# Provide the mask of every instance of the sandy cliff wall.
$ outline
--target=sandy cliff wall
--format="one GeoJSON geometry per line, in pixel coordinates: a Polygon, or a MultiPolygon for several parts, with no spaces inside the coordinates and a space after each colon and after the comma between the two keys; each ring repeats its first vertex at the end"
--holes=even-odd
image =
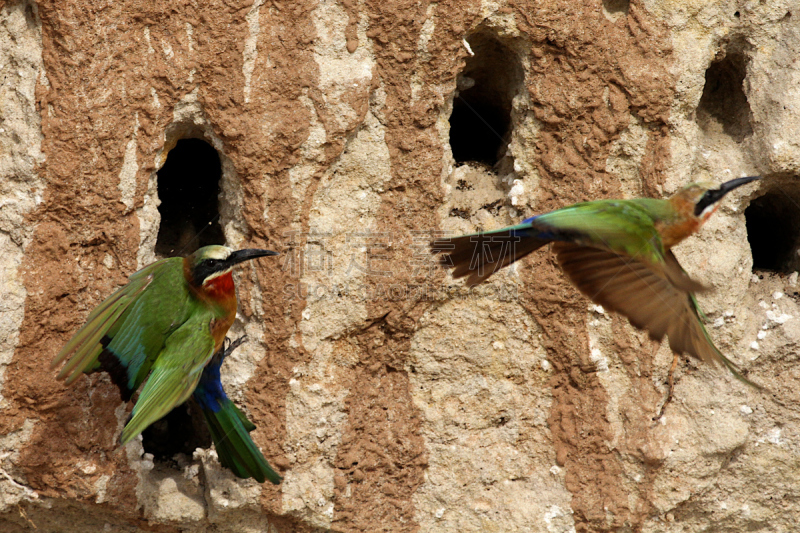
{"type": "MultiPolygon", "coordinates": [[[[4,531],[542,531],[790,531],[800,522],[798,404],[800,305],[797,277],[800,230],[800,4],[789,1],[544,0],[540,1],[256,0],[146,2],[7,1],[0,4],[0,529],[4,531]],[[237,274],[241,314],[231,333],[251,338],[223,368],[227,388],[258,426],[252,437],[286,478],[280,487],[239,480],[220,467],[212,450],[182,443],[193,430],[165,424],[160,445],[180,441],[176,453],[139,440],[119,449],[116,440],[129,412],[106,376],[92,374],[68,389],[55,380],[49,362],[90,311],[131,273],[154,259],[162,236],[158,172],[179,139],[203,139],[219,156],[217,213],[209,220],[229,246],[279,249],[282,258],[248,265],[237,274]],[[770,392],[751,391],[722,372],[681,360],[673,399],[661,420],[653,420],[664,399],[671,352],[592,304],[565,281],[549,251],[541,251],[470,294],[434,267],[424,248],[432,233],[497,228],[526,216],[586,199],[669,195],[690,180],[724,180],[751,173],[767,178],[732,195],[702,232],[675,250],[691,274],[717,291],[701,296],[717,345],[770,392]]],[[[171,230],[178,252],[199,241],[198,226],[178,221],[171,230]]]]}

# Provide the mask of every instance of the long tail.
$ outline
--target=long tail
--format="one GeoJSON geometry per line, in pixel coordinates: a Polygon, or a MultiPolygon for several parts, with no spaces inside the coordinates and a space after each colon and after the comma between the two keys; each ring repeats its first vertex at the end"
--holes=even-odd
{"type": "Polygon", "coordinates": [[[283,478],[272,469],[259,449],[252,440],[249,434],[255,427],[227,396],[224,391],[220,379],[220,367],[224,358],[244,340],[243,336],[228,347],[217,352],[204,370],[197,387],[194,392],[194,396],[202,410],[213,440],[221,465],[229,469],[237,476],[244,479],[252,477],[261,483],[267,480],[274,484],[279,484],[283,478]]]}
{"type": "Polygon", "coordinates": [[[530,235],[530,225],[522,224],[490,232],[467,235],[452,238],[446,237],[435,239],[430,244],[430,249],[433,254],[442,254],[439,262],[445,268],[453,268],[453,278],[469,276],[466,283],[470,287],[483,281],[502,268],[524,257],[532,252],[549,243],[551,239],[539,238],[530,235]]]}

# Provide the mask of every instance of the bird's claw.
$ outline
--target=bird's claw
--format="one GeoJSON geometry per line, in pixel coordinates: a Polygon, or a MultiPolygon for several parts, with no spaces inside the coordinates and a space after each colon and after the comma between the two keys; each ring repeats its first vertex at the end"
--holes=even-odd
{"type": "Polygon", "coordinates": [[[247,335],[243,334],[242,336],[235,340],[231,341],[229,337],[225,337],[224,342],[223,340],[222,355],[223,359],[229,355],[242,344],[247,341],[247,335]]]}

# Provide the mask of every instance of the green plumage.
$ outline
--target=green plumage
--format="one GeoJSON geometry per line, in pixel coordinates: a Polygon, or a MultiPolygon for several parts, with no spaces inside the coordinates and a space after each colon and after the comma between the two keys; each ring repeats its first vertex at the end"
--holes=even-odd
{"type": "Polygon", "coordinates": [[[70,384],[84,372],[98,369],[100,365],[98,358],[104,349],[115,356],[124,370],[124,377],[111,375],[119,380],[118,385],[127,389],[127,397],[141,385],[165,344],[166,338],[178,328],[199,305],[195,298],[190,297],[190,289],[183,275],[181,258],[169,258],[154,263],[131,275],[129,283],[121,288],[97,307],[89,316],[86,323],[57,355],[53,362],[54,367],[73,354],[57,376],[70,384]]]}
{"type": "MultiPolygon", "coordinates": [[[[235,265],[247,260],[276,254],[266,250],[233,250],[220,246],[207,246],[186,259],[188,271],[184,271],[184,258],[171,258],[158,261],[131,275],[129,283],[114,293],[90,313],[86,323],[64,347],[53,361],[53,366],[67,361],[57,376],[71,384],[83,373],[105,370],[120,390],[122,398],[127,401],[141,387],[131,418],[123,429],[120,439],[124,445],[191,396],[214,353],[215,346],[221,342],[235,315],[236,301],[230,277],[214,292],[205,292],[203,281],[229,275],[235,265]]],[[[272,470],[249,437],[248,429],[253,427],[225,396],[227,403],[222,413],[206,417],[220,447],[220,461],[242,477],[281,479],[272,470]],[[234,444],[224,438],[230,430],[235,432],[234,444]],[[240,453],[239,446],[247,448],[246,453],[240,453]],[[241,445],[243,438],[238,434],[242,432],[247,443],[241,445]]],[[[214,378],[219,383],[218,364],[214,378]]]]}
{"type": "Polygon", "coordinates": [[[125,427],[120,438],[122,444],[127,443],[152,423],[166,415],[176,406],[187,400],[197,385],[204,367],[214,352],[214,340],[210,331],[210,324],[214,314],[203,308],[194,311],[187,320],[166,339],[165,345],[152,366],[152,370],[133,409],[132,417],[125,427]]]}
{"type": "Polygon", "coordinates": [[[214,342],[209,326],[215,315],[214,310],[193,295],[184,275],[182,258],[170,258],[155,262],[130,276],[130,282],[116,292],[91,313],[86,323],[54,359],[53,366],[73,355],[57,376],[71,383],[83,373],[100,369],[107,370],[122,392],[123,398],[127,399],[147,380],[133,411],[133,416],[123,430],[120,443],[125,444],[190,396],[205,365],[214,353],[214,342]]]}

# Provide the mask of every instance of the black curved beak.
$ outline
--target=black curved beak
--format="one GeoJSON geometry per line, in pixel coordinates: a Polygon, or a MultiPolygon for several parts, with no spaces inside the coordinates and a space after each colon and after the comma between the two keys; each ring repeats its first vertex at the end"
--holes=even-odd
{"type": "Polygon", "coordinates": [[[699,216],[708,206],[712,205],[722,199],[727,194],[733,190],[741,186],[761,178],[761,176],[750,176],[738,178],[722,183],[719,188],[706,191],[706,192],[697,204],[695,208],[695,216],[699,216]]]}
{"type": "Polygon", "coordinates": [[[231,267],[245,261],[262,257],[279,255],[279,253],[273,251],[261,249],[243,249],[231,253],[225,261],[226,265],[231,267]]]}
{"type": "Polygon", "coordinates": [[[744,177],[738,178],[725,182],[721,184],[718,190],[721,199],[725,194],[741,186],[756,180],[760,180],[761,176],[751,176],[749,177],[744,177]]]}

